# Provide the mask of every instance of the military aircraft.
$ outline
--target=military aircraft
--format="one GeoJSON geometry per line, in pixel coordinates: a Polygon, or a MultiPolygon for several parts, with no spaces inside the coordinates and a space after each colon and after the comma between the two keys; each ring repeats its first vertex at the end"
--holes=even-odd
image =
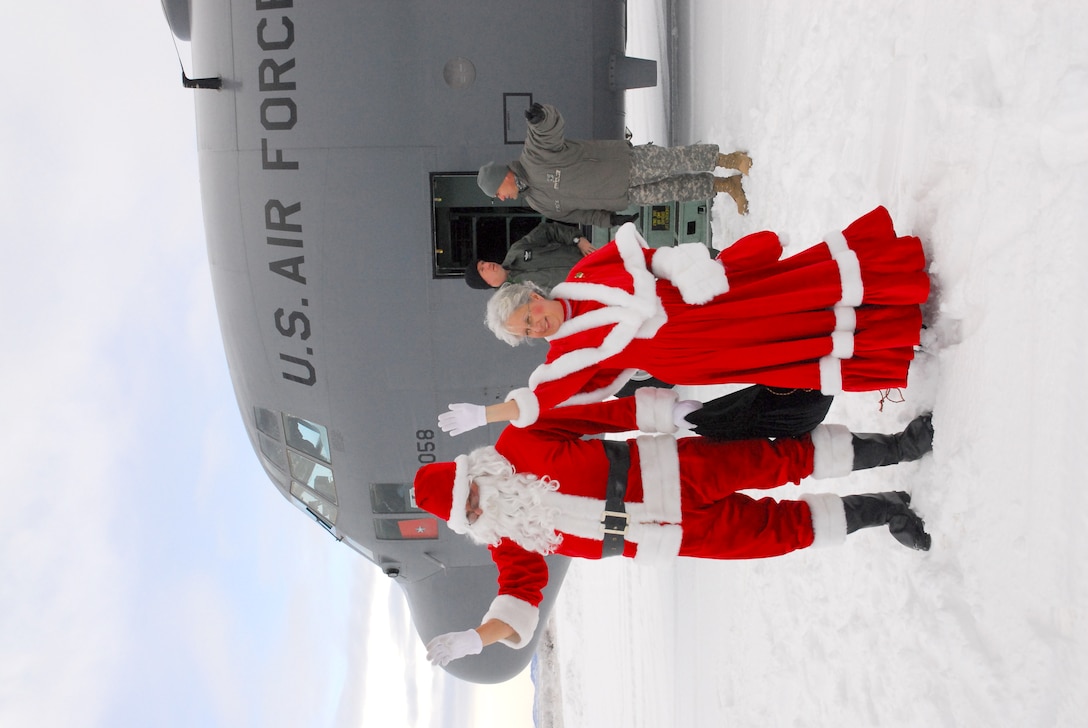
{"type": "MultiPolygon", "coordinates": [[[[495,594],[496,572],[488,553],[415,506],[411,486],[416,468],[494,441],[499,428],[486,428],[454,440],[436,429],[436,416],[450,401],[498,402],[542,360],[543,349],[510,350],[482,326],[484,297],[460,282],[466,260],[497,239],[507,247],[542,219],[531,210],[489,199],[475,185],[475,170],[486,161],[516,158],[525,133],[524,110],[536,99],[561,108],[571,137],[620,138],[624,133],[624,89],[656,84],[656,64],[624,55],[626,10],[623,0],[474,0],[321,0],[161,0],[170,29],[192,58],[183,62],[183,84],[193,88],[207,247],[222,336],[240,412],[258,458],[278,491],[331,535],[375,564],[404,590],[421,639],[477,624],[495,594]]],[[[705,203],[690,210],[658,205],[643,218],[643,233],[658,245],[709,239],[705,203]]],[[[454,676],[473,682],[499,682],[520,673],[534,653],[535,642],[518,651],[497,644],[447,667],[454,676]]],[[[541,624],[547,618],[568,565],[562,557],[550,557],[551,580],[541,610],[541,624]]]]}

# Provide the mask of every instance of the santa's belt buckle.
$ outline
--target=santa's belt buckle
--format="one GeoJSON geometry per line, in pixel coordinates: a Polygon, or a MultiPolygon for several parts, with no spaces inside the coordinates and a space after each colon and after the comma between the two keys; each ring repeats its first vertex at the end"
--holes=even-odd
{"type": "Polygon", "coordinates": [[[629,525],[629,515],[625,512],[604,510],[601,522],[603,533],[613,535],[626,536],[629,525]]]}

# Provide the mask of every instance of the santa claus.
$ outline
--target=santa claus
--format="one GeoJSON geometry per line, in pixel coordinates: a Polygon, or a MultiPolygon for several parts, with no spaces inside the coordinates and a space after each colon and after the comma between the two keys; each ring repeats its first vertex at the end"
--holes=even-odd
{"type": "Polygon", "coordinates": [[[928,550],[931,540],[905,492],[858,495],[807,494],[796,500],[755,499],[737,491],[774,488],[810,476],[818,478],[841,476],[855,470],[920,458],[931,449],[933,431],[928,415],[917,419],[898,435],[857,435],[838,425],[821,425],[802,437],[721,442],[702,437],[672,437],[692,403],[680,403],[672,390],[641,389],[632,397],[602,403],[564,407],[545,414],[529,428],[506,427],[495,446],[480,448],[451,462],[423,466],[413,482],[417,505],[447,521],[450,528],[488,546],[499,571],[498,594],[479,628],[438,636],[427,645],[430,659],[440,666],[497,641],[516,648],[527,643],[537,627],[537,609],[549,575],[544,555],[555,553],[585,559],[621,555],[643,562],[661,562],[680,556],[720,559],[771,557],[814,546],[836,544],[858,528],[887,525],[898,541],[914,549],[928,550]],[[582,438],[586,435],[636,430],[648,433],[623,442],[582,438]]]}

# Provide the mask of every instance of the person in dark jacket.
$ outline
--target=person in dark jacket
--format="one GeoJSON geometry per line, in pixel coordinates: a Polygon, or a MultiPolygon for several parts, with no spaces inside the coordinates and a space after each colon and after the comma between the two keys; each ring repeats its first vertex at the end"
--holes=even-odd
{"type": "Polygon", "coordinates": [[[481,290],[497,288],[506,282],[517,283],[530,282],[545,290],[549,290],[564,279],[575,264],[595,249],[590,240],[582,235],[578,227],[552,222],[543,222],[511,246],[502,262],[476,258],[471,259],[466,267],[465,280],[470,287],[481,290]]]}
{"type": "Polygon", "coordinates": [[[507,164],[491,162],[480,167],[477,182],[486,195],[504,200],[522,198],[531,207],[552,220],[608,227],[630,221],[619,213],[632,205],[707,199],[723,191],[733,198],[740,214],[747,214],[748,206],[740,176],[718,177],[713,172],[716,167],[732,168],[746,175],[751,167],[751,158],[744,152],[720,153],[717,145],[701,144],[671,148],[648,145],[633,146],[622,140],[575,140],[565,138],[563,118],[553,106],[535,103],[526,113],[529,126],[522,155],[507,164]]]}

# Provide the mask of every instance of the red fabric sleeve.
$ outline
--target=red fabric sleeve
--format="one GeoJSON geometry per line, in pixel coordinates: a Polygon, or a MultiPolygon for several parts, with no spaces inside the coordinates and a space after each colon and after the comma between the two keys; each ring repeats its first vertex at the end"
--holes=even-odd
{"type": "Polygon", "coordinates": [[[498,583],[498,594],[510,596],[526,602],[534,607],[539,607],[543,597],[542,590],[548,583],[549,575],[547,564],[542,555],[525,550],[515,542],[504,538],[499,544],[488,548],[499,572],[498,583]]]}
{"type": "MultiPolygon", "coordinates": [[[[576,395],[591,392],[610,387],[625,370],[591,364],[559,378],[530,385],[541,413],[562,405],[576,395]]],[[[574,334],[565,338],[562,344],[553,343],[545,364],[550,365],[565,354],[569,353],[575,358],[584,358],[588,361],[592,357],[589,351],[600,346],[611,327],[603,327],[574,334]]],[[[603,400],[609,395],[598,397],[603,400]]]]}
{"type": "Polygon", "coordinates": [[[635,397],[625,397],[618,399],[581,405],[572,405],[541,413],[538,421],[527,429],[543,435],[550,433],[568,437],[579,438],[584,435],[633,431],[638,429],[636,417],[637,402],[635,397]]]}
{"type": "Polygon", "coordinates": [[[783,251],[778,235],[770,231],[761,231],[742,237],[731,245],[720,252],[717,258],[728,272],[762,267],[778,261],[783,251]]]}

